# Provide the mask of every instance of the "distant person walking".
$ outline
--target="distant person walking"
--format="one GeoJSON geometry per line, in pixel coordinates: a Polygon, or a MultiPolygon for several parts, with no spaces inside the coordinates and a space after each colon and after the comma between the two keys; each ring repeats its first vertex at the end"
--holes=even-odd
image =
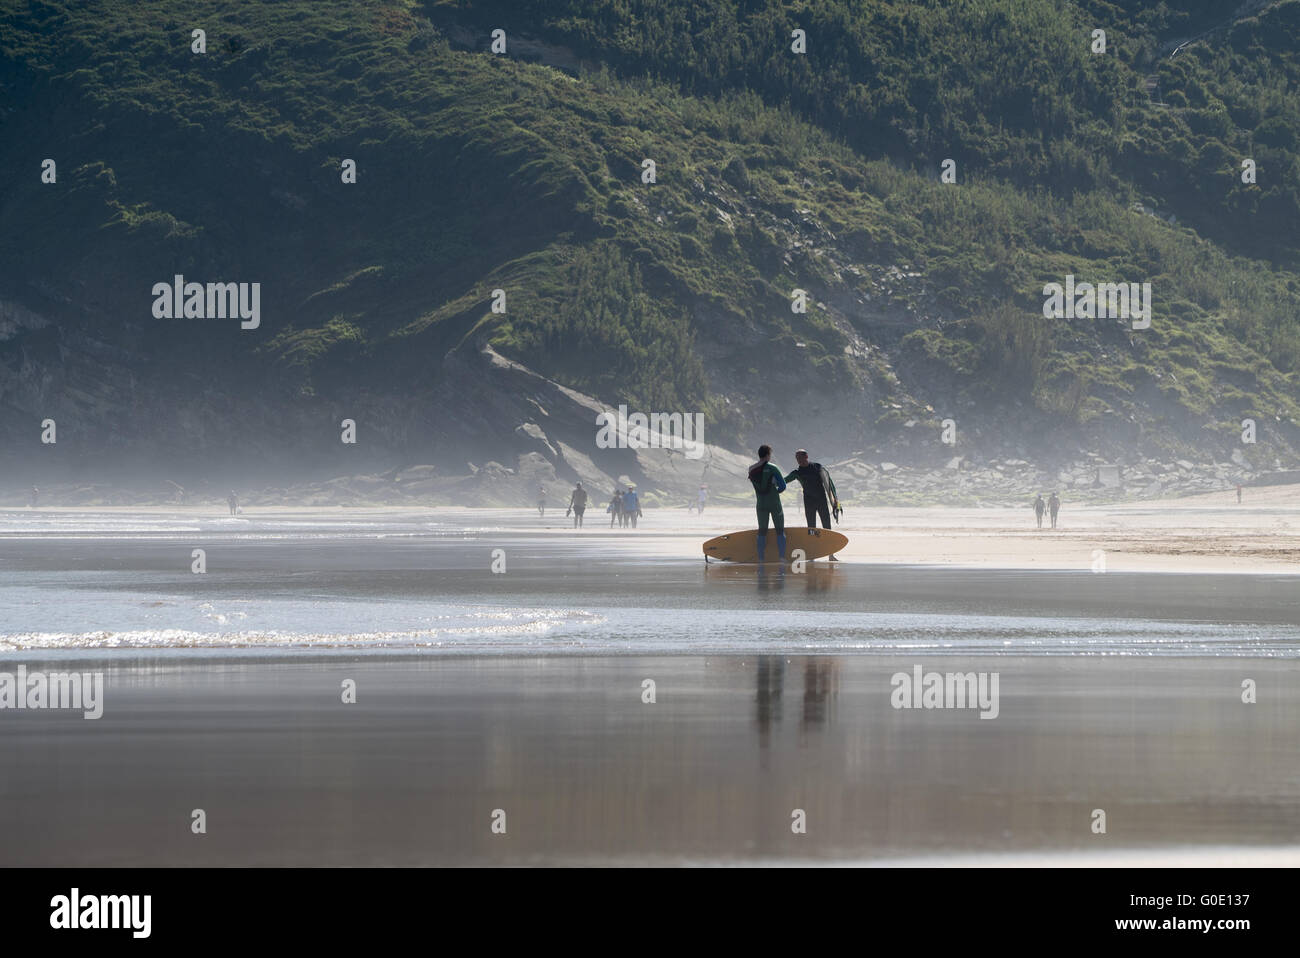
{"type": "Polygon", "coordinates": [[[29,500],[29,507],[34,509],[38,507],[39,497],[39,490],[37,487],[33,486],[30,493],[29,500]]]}
{"type": "Polygon", "coordinates": [[[612,529],[617,521],[621,524],[622,510],[622,495],[619,489],[616,487],[613,495],[607,509],[611,516],[610,527],[612,529]]]}
{"type": "Polygon", "coordinates": [[[544,516],[546,496],[546,491],[544,485],[539,484],[537,505],[539,513],[539,516],[544,516]]]}
{"type": "Polygon", "coordinates": [[[1035,513],[1037,522],[1037,528],[1042,529],[1044,514],[1046,510],[1046,503],[1041,493],[1039,493],[1033,505],[1033,509],[1035,513]]]}
{"type": "Polygon", "coordinates": [[[1242,503],[1242,496],[1243,492],[1241,484],[1236,484],[1236,495],[1237,503],[1240,504],[1242,503]]]}
{"type": "Polygon", "coordinates": [[[704,511],[708,494],[708,486],[703,484],[699,487],[698,498],[698,514],[702,515],[704,511]]]}
{"type": "Polygon", "coordinates": [[[756,509],[759,528],[757,539],[757,550],[759,561],[764,561],[768,526],[770,521],[775,530],[778,552],[782,561],[786,556],[786,539],[784,531],[784,518],[780,495],[786,488],[786,483],[780,471],[770,461],[772,451],[770,445],[764,444],[758,448],[759,459],[748,471],[748,478],[756,493],[756,509]]]}
{"type": "Polygon", "coordinates": [[[632,528],[636,528],[638,518],[642,515],[635,488],[630,486],[623,498],[623,512],[625,524],[630,523],[632,528]]]}
{"type": "Polygon", "coordinates": [[[574,528],[580,528],[583,524],[583,513],[584,515],[588,495],[585,489],[583,489],[581,482],[577,482],[575,488],[572,493],[569,508],[573,512],[574,518],[574,528]]]}
{"type": "Polygon", "coordinates": [[[232,490],[227,497],[227,501],[229,508],[229,515],[236,515],[238,512],[238,499],[236,493],[232,490]]]}
{"type": "Polygon", "coordinates": [[[1061,506],[1060,499],[1054,490],[1048,502],[1052,529],[1057,529],[1057,517],[1061,506]]]}
{"type": "MultiPolygon", "coordinates": [[[[796,451],[797,468],[784,477],[786,484],[797,479],[802,487],[805,515],[808,529],[816,528],[818,516],[824,529],[831,529],[831,514],[838,520],[842,512],[834,484],[827,469],[818,462],[811,462],[806,450],[800,449],[796,451]]],[[[839,561],[832,553],[830,561],[839,561]]]]}

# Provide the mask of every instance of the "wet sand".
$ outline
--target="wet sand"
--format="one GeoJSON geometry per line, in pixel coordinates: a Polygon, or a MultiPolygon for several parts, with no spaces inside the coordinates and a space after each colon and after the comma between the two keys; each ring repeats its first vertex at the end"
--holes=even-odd
{"type": "Polygon", "coordinates": [[[925,661],[926,670],[1000,672],[1000,712],[992,721],[971,710],[893,709],[890,675],[913,668],[914,658],[857,656],[326,659],[295,656],[255,662],[184,656],[86,659],[79,668],[107,668],[105,716],[93,722],[67,712],[10,712],[0,742],[0,818],[5,825],[2,865],[348,865],[873,863],[878,864],[1300,864],[1300,661],[947,657],[925,661]],[[1259,681],[1258,704],[1240,702],[1242,679],[1259,681]],[[207,835],[191,834],[191,811],[207,812],[207,835]],[[357,681],[357,704],[340,702],[344,679],[357,681]],[[807,834],[791,832],[794,809],[807,813],[807,834]],[[1093,810],[1106,811],[1106,834],[1092,833],[1093,810]],[[490,829],[497,808],[506,812],[504,836],[490,829]],[[642,703],[645,679],[655,681],[656,703],[642,703]]]}
{"type": "Polygon", "coordinates": [[[707,534],[748,525],[748,509],[650,514],[638,531],[572,530],[563,518],[506,510],[286,510],[233,519],[175,510],[7,515],[0,559],[0,669],[105,671],[104,718],[51,710],[0,710],[0,865],[954,864],[1300,864],[1300,601],[1295,564],[1258,553],[1286,540],[1297,517],[1285,502],[1247,514],[1188,504],[1076,512],[1059,532],[1024,530],[1025,516],[993,510],[873,510],[838,566],[820,562],[807,574],[703,563],[698,544],[707,534]],[[999,673],[997,718],[969,709],[894,709],[892,675],[923,671],[999,673]],[[422,629],[444,616],[472,631],[484,610],[521,631],[480,628],[468,646],[343,648],[356,631],[422,629]],[[92,630],[135,629],[171,644],[173,629],[195,636],[189,646],[150,651],[88,647],[92,630]],[[1156,553],[1195,529],[1212,556],[1156,553]],[[1088,572],[1092,542],[1114,549],[1106,575],[1088,572]],[[1142,557],[1181,575],[1147,574],[1125,565],[1142,557]],[[333,650],[298,645],[295,630],[322,634],[333,650]],[[190,549],[207,549],[209,573],[191,574],[190,549]],[[66,630],[57,644],[33,642],[31,630],[66,630]],[[488,568],[495,547],[510,556],[507,575],[488,568]],[[242,646],[217,649],[214,638],[235,627],[242,646]],[[571,610],[569,619],[532,621],[545,608],[571,610]],[[205,810],[207,834],[191,833],[192,810],[205,810]],[[1257,553],[1243,558],[1221,552],[1232,541],[1257,553]],[[1243,681],[1257,684],[1257,703],[1242,703],[1243,681]],[[356,681],[356,704],[340,701],[347,680],[356,681]],[[1106,833],[1093,833],[1094,809],[1105,810],[1106,833]],[[806,815],[806,834],[790,829],[796,808],[806,815]],[[656,702],[642,702],[644,680],[654,680],[656,702]],[[505,812],[505,834],[491,831],[496,809],[505,812]]]}

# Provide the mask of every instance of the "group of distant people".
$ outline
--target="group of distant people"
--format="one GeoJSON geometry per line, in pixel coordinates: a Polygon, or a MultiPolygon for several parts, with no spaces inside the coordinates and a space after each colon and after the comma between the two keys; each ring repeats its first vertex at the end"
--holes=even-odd
{"type": "MultiPolygon", "coordinates": [[[[638,519],[643,515],[634,486],[630,484],[625,491],[616,487],[606,511],[611,515],[610,528],[613,528],[616,522],[622,527],[636,528],[638,519]]],[[[583,528],[585,512],[590,495],[579,480],[572,491],[565,516],[573,515],[573,528],[583,528]]],[[[539,486],[538,513],[544,516],[546,497],[545,486],[539,486]]]]}
{"type": "MultiPolygon", "coordinates": [[[[811,461],[806,450],[800,449],[795,452],[797,467],[786,476],[771,462],[772,450],[770,445],[764,444],[758,448],[759,460],[748,469],[748,478],[755,491],[759,532],[757,538],[757,551],[760,562],[765,559],[769,522],[775,531],[778,554],[783,561],[786,557],[786,538],[784,528],[784,516],[780,496],[787,488],[787,483],[797,479],[802,487],[807,528],[813,529],[820,517],[822,528],[831,529],[831,515],[838,521],[843,513],[834,483],[827,469],[821,463],[811,461]]],[[[831,554],[830,561],[839,561],[831,554]]]]}
{"type": "Polygon", "coordinates": [[[1051,529],[1057,528],[1057,519],[1061,504],[1057,492],[1054,491],[1048,500],[1044,501],[1043,496],[1039,493],[1033,505],[1038,529],[1042,529],[1045,512],[1050,514],[1051,529]]]}
{"type": "Polygon", "coordinates": [[[641,517],[642,512],[634,486],[629,485],[626,490],[615,489],[607,509],[611,517],[610,528],[617,522],[622,529],[628,527],[637,528],[637,520],[641,517]]]}

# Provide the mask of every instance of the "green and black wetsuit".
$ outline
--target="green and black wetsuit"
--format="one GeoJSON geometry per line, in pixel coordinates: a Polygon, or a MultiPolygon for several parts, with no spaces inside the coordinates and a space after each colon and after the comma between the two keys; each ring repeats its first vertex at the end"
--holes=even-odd
{"type": "Polygon", "coordinates": [[[775,529],[780,558],[785,559],[784,515],[779,494],[787,488],[779,469],[769,462],[757,464],[750,469],[748,476],[757,496],[756,507],[759,529],[757,540],[758,559],[764,559],[767,529],[770,520],[775,529]]]}

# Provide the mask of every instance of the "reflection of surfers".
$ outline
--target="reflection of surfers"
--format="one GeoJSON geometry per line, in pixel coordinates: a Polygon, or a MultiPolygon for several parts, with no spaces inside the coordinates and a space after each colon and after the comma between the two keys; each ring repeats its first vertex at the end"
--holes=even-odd
{"type": "Polygon", "coordinates": [[[785,659],[780,656],[758,656],[756,704],[756,717],[758,726],[760,747],[764,750],[764,761],[766,761],[766,750],[769,746],[772,725],[780,722],[785,666],[785,659]]]}
{"type": "MultiPolygon", "coordinates": [[[[831,530],[831,514],[838,520],[842,514],[836,490],[828,470],[819,462],[811,462],[806,450],[801,449],[796,452],[797,468],[784,477],[785,483],[798,479],[802,487],[806,521],[809,529],[815,529],[819,516],[824,529],[831,530]]],[[[829,561],[838,561],[835,555],[831,553],[829,561]]]]}
{"type": "Polygon", "coordinates": [[[840,585],[840,579],[836,576],[834,567],[826,567],[820,568],[810,564],[802,576],[806,593],[813,593],[825,591],[832,587],[840,585]]]}
{"type": "Polygon", "coordinates": [[[804,659],[804,685],[803,708],[801,723],[801,732],[805,732],[810,727],[823,727],[827,724],[838,688],[838,660],[833,658],[824,658],[813,656],[804,659]]]}
{"type": "Polygon", "coordinates": [[[775,572],[764,563],[759,563],[757,570],[756,584],[758,592],[780,590],[784,589],[786,577],[784,564],[776,566],[775,572]]]}

